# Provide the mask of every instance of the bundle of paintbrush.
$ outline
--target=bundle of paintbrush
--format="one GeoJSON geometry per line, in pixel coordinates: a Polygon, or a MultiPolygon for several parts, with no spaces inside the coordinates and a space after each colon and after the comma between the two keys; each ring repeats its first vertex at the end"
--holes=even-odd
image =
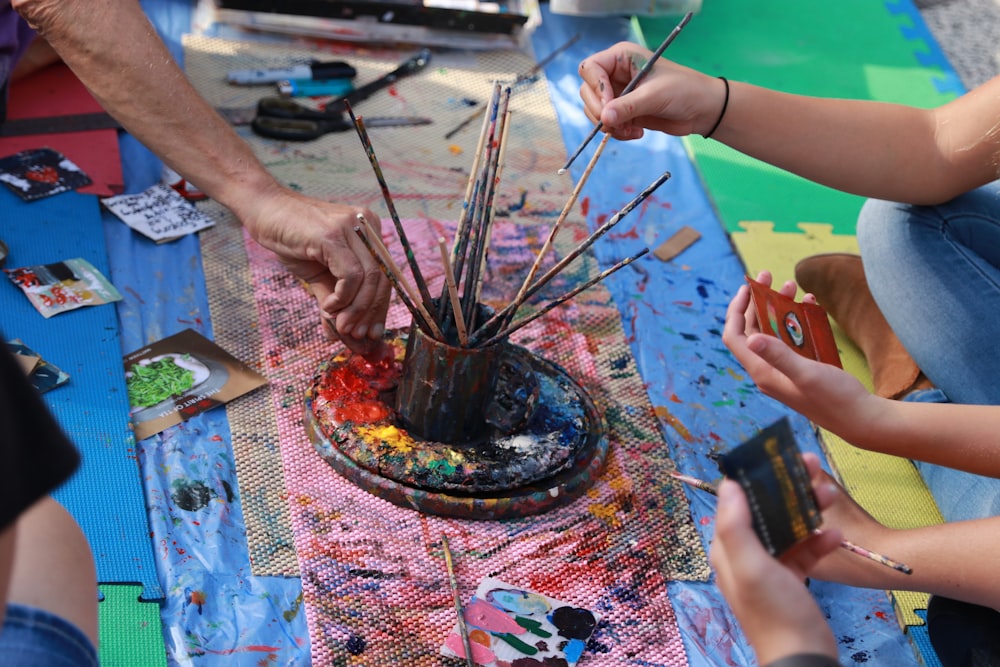
{"type": "Polygon", "coordinates": [[[556,234],[575,204],[581,190],[597,162],[608,140],[604,137],[557,219],[513,300],[496,313],[482,306],[480,300],[487,264],[508,135],[511,127],[510,101],[512,89],[496,83],[488,106],[485,112],[452,248],[448,251],[443,238],[438,240],[446,279],[438,298],[432,298],[407,238],[361,117],[356,117],[349,106],[348,111],[373,168],[412,275],[412,285],[392,258],[377,232],[362,215],[355,230],[380,266],[403,303],[412,314],[414,324],[429,336],[446,344],[466,348],[484,348],[505,340],[514,332],[647,253],[648,248],[620,262],[520,319],[514,319],[520,307],[667,180],[671,175],[665,172],[541,276],[537,275],[543,259],[552,248],[556,234]]]}

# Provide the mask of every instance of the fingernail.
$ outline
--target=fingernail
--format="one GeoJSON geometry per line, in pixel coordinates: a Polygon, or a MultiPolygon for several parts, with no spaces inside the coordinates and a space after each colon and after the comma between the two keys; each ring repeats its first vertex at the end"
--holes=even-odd
{"type": "Polygon", "coordinates": [[[369,331],[369,337],[376,340],[381,338],[384,334],[385,329],[383,323],[377,323],[372,325],[369,331]]]}
{"type": "Polygon", "coordinates": [[[368,327],[364,323],[353,328],[350,335],[356,339],[361,339],[365,338],[368,331],[368,327]]]}
{"type": "Polygon", "coordinates": [[[609,125],[614,126],[618,123],[619,116],[618,112],[614,109],[606,108],[604,112],[605,123],[609,125]]]}

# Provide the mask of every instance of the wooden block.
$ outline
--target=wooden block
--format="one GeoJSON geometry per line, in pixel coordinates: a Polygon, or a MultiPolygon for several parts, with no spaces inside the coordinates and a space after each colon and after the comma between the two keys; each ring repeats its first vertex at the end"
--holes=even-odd
{"type": "Polygon", "coordinates": [[[701,233],[691,227],[686,225],[655,249],[653,254],[659,259],[663,261],[670,261],[686,249],[695,242],[701,238],[701,233]]]}

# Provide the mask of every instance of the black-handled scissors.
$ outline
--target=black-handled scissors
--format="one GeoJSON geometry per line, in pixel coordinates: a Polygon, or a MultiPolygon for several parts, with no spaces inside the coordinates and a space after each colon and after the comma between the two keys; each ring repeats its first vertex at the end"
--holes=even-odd
{"type": "MultiPolygon", "coordinates": [[[[312,109],[286,98],[272,97],[261,99],[258,103],[256,114],[251,123],[252,130],[261,136],[292,141],[305,141],[315,139],[327,133],[354,129],[354,125],[343,115],[348,103],[353,105],[369,97],[374,93],[393,84],[400,79],[423,70],[430,60],[430,51],[426,49],[406,61],[393,71],[328,103],[323,110],[312,109]]],[[[421,125],[432,123],[431,119],[420,117],[365,117],[365,127],[421,125]]]]}
{"type": "MultiPolygon", "coordinates": [[[[344,113],[315,110],[304,106],[286,98],[270,97],[259,100],[256,114],[251,123],[252,130],[257,134],[265,137],[289,141],[303,141],[314,140],[327,133],[354,130],[354,126],[344,113]]],[[[433,120],[423,117],[403,117],[378,117],[364,118],[365,127],[413,126],[430,124],[433,120]]]]}

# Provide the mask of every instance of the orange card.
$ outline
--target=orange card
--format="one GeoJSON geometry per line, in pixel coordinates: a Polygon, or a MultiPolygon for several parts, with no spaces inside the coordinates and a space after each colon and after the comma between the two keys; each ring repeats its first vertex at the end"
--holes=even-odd
{"type": "Polygon", "coordinates": [[[800,303],[752,279],[747,277],[757,314],[758,323],[761,331],[781,339],[802,356],[840,367],[842,366],[833,332],[825,310],[817,304],[800,303]]]}

